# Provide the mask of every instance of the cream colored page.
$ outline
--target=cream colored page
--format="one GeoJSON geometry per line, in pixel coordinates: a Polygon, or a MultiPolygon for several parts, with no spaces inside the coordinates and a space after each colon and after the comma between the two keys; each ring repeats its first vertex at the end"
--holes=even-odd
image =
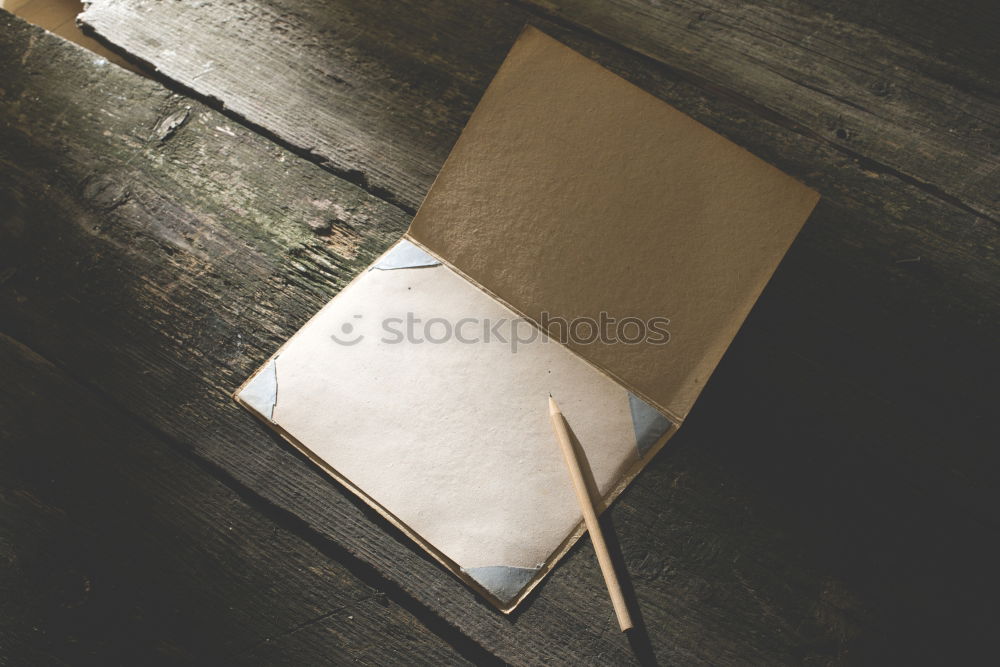
{"type": "MultiPolygon", "coordinates": [[[[557,343],[538,340],[512,348],[509,342],[483,341],[482,322],[514,318],[512,312],[444,266],[368,271],[335,298],[287,344],[276,358],[277,392],[273,421],[463,569],[498,565],[534,568],[546,560],[580,521],[580,511],[547,414],[547,395],[553,393],[583,446],[602,495],[638,460],[627,392],[557,343]],[[470,317],[480,323],[463,325],[463,342],[454,337],[439,343],[389,342],[398,338],[383,327],[387,318],[406,319],[408,312],[423,322],[438,317],[453,324],[470,317]]],[[[445,325],[438,323],[426,332],[443,339],[445,325]]],[[[413,328],[423,338],[422,324],[413,328]]]]}

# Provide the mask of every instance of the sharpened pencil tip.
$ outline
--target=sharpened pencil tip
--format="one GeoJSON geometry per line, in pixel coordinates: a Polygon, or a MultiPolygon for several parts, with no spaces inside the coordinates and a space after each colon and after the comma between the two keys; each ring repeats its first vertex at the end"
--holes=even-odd
{"type": "Polygon", "coordinates": [[[556,414],[561,413],[554,399],[550,392],[549,397],[549,408],[550,414],[556,414]]]}

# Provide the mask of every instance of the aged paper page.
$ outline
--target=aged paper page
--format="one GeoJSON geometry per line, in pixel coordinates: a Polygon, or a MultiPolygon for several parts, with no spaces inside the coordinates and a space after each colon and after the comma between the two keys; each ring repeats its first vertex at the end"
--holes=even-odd
{"type": "Polygon", "coordinates": [[[673,108],[533,28],[526,28],[482,99],[410,227],[410,236],[518,311],[539,322],[543,313],[562,318],[597,317],[603,312],[617,319],[668,317],[671,337],[668,345],[573,344],[571,348],[650,401],[680,419],[685,416],[778,263],[816,203],[816,193],[673,108]]]}
{"type": "Polygon", "coordinates": [[[518,592],[576,529],[582,517],[548,418],[548,394],[555,395],[584,449],[601,496],[608,495],[641,458],[630,393],[553,340],[545,342],[532,324],[517,320],[514,313],[444,265],[413,266],[413,246],[404,241],[374,266],[353,282],[301,329],[239,396],[387,512],[498,597],[518,592]]]}

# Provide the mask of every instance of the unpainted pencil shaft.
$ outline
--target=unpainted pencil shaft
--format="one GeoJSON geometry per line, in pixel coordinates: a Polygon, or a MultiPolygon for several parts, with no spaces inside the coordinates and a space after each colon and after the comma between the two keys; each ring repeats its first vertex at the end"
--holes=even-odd
{"type": "Polygon", "coordinates": [[[555,433],[571,476],[587,529],[589,533],[622,631],[630,629],[633,625],[598,519],[591,495],[588,490],[578,458],[570,436],[568,426],[553,397],[549,395],[550,416],[555,433]]]}

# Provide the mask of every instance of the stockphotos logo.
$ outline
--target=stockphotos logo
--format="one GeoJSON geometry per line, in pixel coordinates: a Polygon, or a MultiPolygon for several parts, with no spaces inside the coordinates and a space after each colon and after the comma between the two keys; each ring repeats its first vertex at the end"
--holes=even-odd
{"type": "MultiPolygon", "coordinates": [[[[596,319],[587,317],[569,319],[542,313],[537,327],[526,318],[501,318],[497,319],[468,317],[453,319],[438,317],[423,317],[408,311],[403,317],[384,318],[374,327],[378,342],[384,344],[439,345],[454,342],[461,344],[494,344],[507,345],[512,353],[516,353],[519,347],[541,340],[544,344],[554,340],[563,344],[586,345],[597,343],[631,345],[647,344],[664,345],[670,341],[669,320],[666,316],[643,319],[636,317],[615,318],[602,311],[596,319]]],[[[330,334],[330,338],[340,346],[354,346],[369,338],[369,334],[363,331],[366,324],[363,314],[355,314],[350,321],[343,322],[336,333],[330,334]]]]}

